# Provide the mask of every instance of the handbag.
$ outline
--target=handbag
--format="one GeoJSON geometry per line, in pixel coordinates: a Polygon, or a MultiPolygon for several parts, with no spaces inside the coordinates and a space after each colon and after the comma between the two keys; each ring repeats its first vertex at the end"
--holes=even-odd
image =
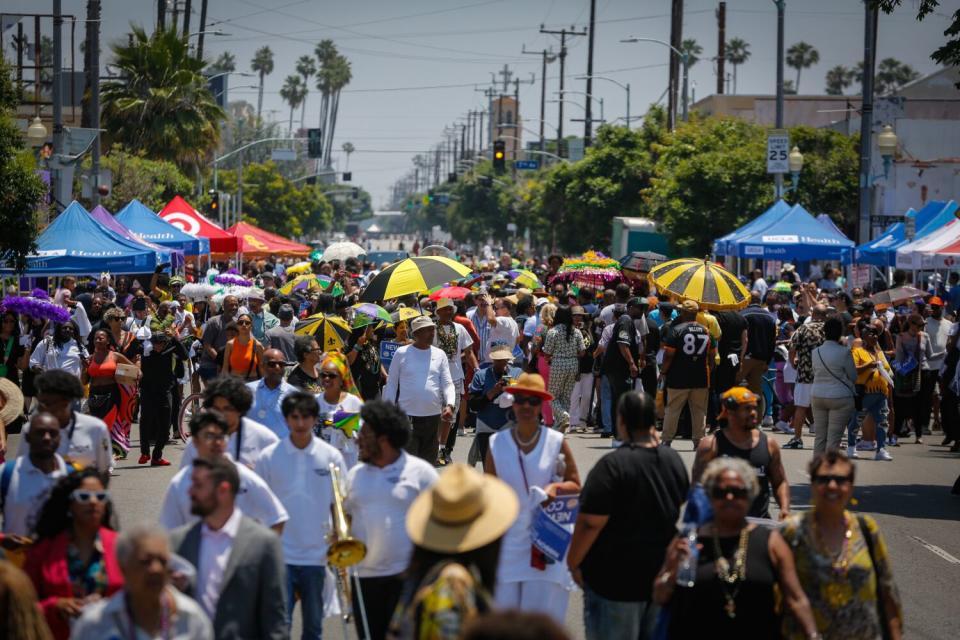
{"type": "MultiPolygon", "coordinates": [[[[907,354],[906,358],[902,361],[895,361],[891,365],[895,373],[894,380],[894,392],[896,396],[903,397],[911,397],[919,393],[921,385],[921,372],[919,364],[919,358],[913,354],[907,354]]],[[[917,356],[919,353],[919,345],[920,341],[918,338],[917,351],[917,356]]]]}
{"type": "Polygon", "coordinates": [[[865,519],[862,515],[858,515],[857,519],[866,544],[870,559],[873,566],[876,577],[876,586],[877,602],[876,602],[883,640],[888,640],[892,637],[888,619],[886,615],[885,592],[879,577],[878,565],[875,554],[875,542],[872,535],[869,530],[865,519]]]}
{"type": "MultiPolygon", "coordinates": [[[[863,395],[857,392],[856,388],[851,389],[849,383],[839,377],[826,365],[821,353],[817,350],[817,355],[823,366],[831,376],[852,392],[856,411],[862,411],[863,403],[863,395]]],[[[862,385],[854,385],[858,387],[862,385]]]]}

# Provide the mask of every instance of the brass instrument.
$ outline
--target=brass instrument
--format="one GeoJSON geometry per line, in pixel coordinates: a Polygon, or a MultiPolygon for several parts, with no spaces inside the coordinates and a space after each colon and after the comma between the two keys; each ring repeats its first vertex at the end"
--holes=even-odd
{"type": "Polygon", "coordinates": [[[366,545],[351,535],[348,519],[344,510],[339,468],[331,462],[329,467],[333,493],[333,502],[331,506],[332,523],[327,554],[328,564],[332,567],[336,580],[337,595],[343,623],[350,623],[353,617],[352,594],[349,572],[350,567],[362,561],[366,554],[366,545]]]}

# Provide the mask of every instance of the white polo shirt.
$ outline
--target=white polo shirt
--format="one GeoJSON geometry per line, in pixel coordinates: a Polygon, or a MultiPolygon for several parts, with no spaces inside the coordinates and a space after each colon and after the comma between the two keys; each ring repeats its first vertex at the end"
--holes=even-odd
{"type": "MultiPolygon", "coordinates": [[[[239,492],[236,498],[236,506],[247,516],[268,527],[287,521],[288,515],[281,502],[273,493],[263,479],[244,465],[236,465],[240,480],[239,492]]],[[[192,481],[192,465],[179,470],[170,481],[162,503],[159,519],[160,525],[169,531],[186,524],[198,521],[200,517],[192,514],[189,493],[192,481]]],[[[228,453],[224,455],[232,461],[228,453]]]]}
{"type": "MultiPolygon", "coordinates": [[[[114,466],[110,431],[103,421],[91,415],[74,412],[71,421],[65,426],[61,427],[60,442],[57,453],[65,458],[85,467],[94,467],[104,473],[112,471],[114,466]]],[[[26,437],[30,429],[29,420],[22,426],[20,445],[17,452],[17,457],[26,457],[29,452],[29,445],[26,437]]]]}
{"type": "MultiPolygon", "coordinates": [[[[248,418],[244,417],[241,421],[242,440],[240,446],[239,462],[257,472],[257,463],[263,452],[268,446],[279,441],[278,436],[265,426],[248,418]]],[[[191,439],[181,458],[180,469],[192,466],[192,462],[197,456],[196,449],[191,439]]],[[[229,435],[227,450],[234,459],[236,458],[237,444],[237,431],[229,435]]]]}
{"type": "Polygon", "coordinates": [[[289,437],[268,447],[261,456],[258,463],[257,472],[280,500],[289,514],[281,539],[286,564],[301,566],[325,566],[327,548],[326,535],[330,527],[330,512],[333,496],[329,464],[333,463],[340,468],[341,474],[346,474],[346,465],[343,457],[337,449],[318,438],[314,437],[305,449],[296,448],[289,437]]]}
{"type": "Polygon", "coordinates": [[[359,577],[375,577],[396,575],[404,571],[408,565],[413,546],[405,527],[406,513],[413,501],[420,493],[433,485],[439,475],[433,466],[418,457],[401,452],[400,457],[393,463],[382,468],[366,463],[360,463],[349,472],[347,479],[348,486],[345,507],[352,517],[351,530],[354,537],[364,541],[367,547],[367,555],[357,567],[359,577]]]}
{"type": "Polygon", "coordinates": [[[56,467],[49,475],[33,465],[28,456],[20,457],[4,464],[14,465],[8,488],[5,497],[3,509],[3,533],[26,536],[30,534],[34,519],[44,504],[49,493],[55,483],[67,474],[69,470],[63,458],[58,454],[54,454],[56,467]]]}

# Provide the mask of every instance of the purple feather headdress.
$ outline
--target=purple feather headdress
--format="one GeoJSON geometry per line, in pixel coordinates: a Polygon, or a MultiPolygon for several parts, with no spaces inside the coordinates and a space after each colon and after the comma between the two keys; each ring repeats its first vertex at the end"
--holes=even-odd
{"type": "Polygon", "coordinates": [[[39,288],[36,288],[32,290],[30,295],[35,298],[43,300],[48,300],[50,297],[47,291],[39,288]]]}
{"type": "Polygon", "coordinates": [[[3,310],[8,310],[27,317],[61,323],[68,322],[71,318],[69,311],[49,301],[35,297],[6,296],[0,304],[3,310]]]}
{"type": "Polygon", "coordinates": [[[253,282],[237,275],[229,274],[220,274],[213,279],[216,284],[239,286],[244,287],[249,287],[253,285],[253,282]]]}

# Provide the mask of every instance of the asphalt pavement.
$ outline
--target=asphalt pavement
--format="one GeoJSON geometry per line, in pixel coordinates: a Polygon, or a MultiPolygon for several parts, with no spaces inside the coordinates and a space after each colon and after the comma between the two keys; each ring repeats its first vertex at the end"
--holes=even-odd
{"type": "MultiPolygon", "coordinates": [[[[950,490],[960,471],[960,456],[938,445],[943,436],[939,433],[926,437],[923,446],[907,442],[890,450],[894,457],[892,462],[858,460],[854,494],[856,511],[873,515],[878,521],[893,563],[895,578],[904,605],[906,638],[946,640],[956,638],[956,621],[952,613],[960,583],[960,497],[952,496],[950,490]]],[[[165,448],[165,456],[174,463],[168,468],[154,468],[136,464],[137,450],[132,450],[129,458],[118,464],[110,488],[122,526],[156,521],[161,500],[169,480],[177,471],[184,445],[174,444],[165,448]]],[[[783,450],[783,460],[791,487],[792,507],[795,511],[809,508],[810,490],[806,466],[812,454],[807,450],[783,450]]],[[[610,451],[610,441],[593,434],[570,434],[568,438],[583,480],[598,459],[610,451]]],[[[567,617],[567,628],[573,638],[583,638],[581,593],[572,592],[567,617]]],[[[674,446],[689,467],[694,459],[690,440],[675,440],[674,446]]],[[[472,440],[468,435],[458,439],[453,459],[464,462],[472,440]]],[[[339,620],[327,619],[325,638],[336,639],[345,637],[339,620]]],[[[19,445],[20,435],[11,435],[9,449],[15,452],[19,445]]],[[[299,614],[295,613],[294,637],[299,637],[299,614]]],[[[132,438],[134,447],[140,446],[136,424],[132,438]]],[[[774,435],[783,445],[788,436],[774,435]]]]}

